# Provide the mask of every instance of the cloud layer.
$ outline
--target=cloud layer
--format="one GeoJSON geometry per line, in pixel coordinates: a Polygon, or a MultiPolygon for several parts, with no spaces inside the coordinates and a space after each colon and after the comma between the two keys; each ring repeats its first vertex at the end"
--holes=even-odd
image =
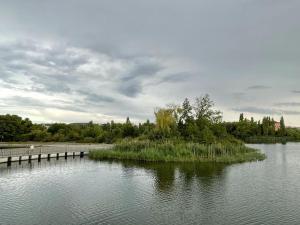
{"type": "MultiPolygon", "coordinates": [[[[105,114],[110,118],[123,119],[127,116],[132,116],[137,119],[144,119],[151,116],[152,110],[149,112],[144,112],[145,103],[141,100],[148,97],[144,87],[149,87],[166,83],[176,83],[184,80],[185,73],[179,71],[175,73],[166,65],[157,58],[149,56],[141,56],[126,58],[114,57],[88,49],[84,48],[31,41],[26,41],[20,42],[2,42],[0,45],[0,78],[2,93],[0,99],[2,103],[2,108],[27,108],[40,110],[45,108],[71,111],[83,113],[83,112],[96,114],[98,110],[105,114]]],[[[95,118],[93,115],[91,119],[95,118]]]]}
{"type": "Polygon", "coordinates": [[[36,122],[50,121],[81,122],[92,120],[99,122],[114,120],[123,121],[128,115],[135,121],[153,119],[153,108],[170,103],[180,103],[186,96],[190,98],[209,93],[223,113],[226,120],[236,120],[241,111],[258,119],[267,114],[276,117],[285,115],[287,124],[299,126],[300,97],[299,93],[300,73],[299,61],[300,55],[299,39],[300,35],[299,15],[300,1],[276,1],[234,0],[222,1],[212,0],[166,1],[156,0],[150,1],[140,0],[120,1],[88,0],[43,1],[33,0],[21,1],[11,0],[0,2],[0,113],[13,113],[32,118],[36,122]]]}

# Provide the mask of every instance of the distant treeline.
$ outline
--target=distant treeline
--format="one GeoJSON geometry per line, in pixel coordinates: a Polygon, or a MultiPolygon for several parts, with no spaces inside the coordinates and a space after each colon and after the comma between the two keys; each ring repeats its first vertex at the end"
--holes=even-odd
{"type": "Polygon", "coordinates": [[[132,124],[128,117],[126,123],[117,123],[113,122],[104,124],[96,124],[91,121],[91,122],[84,124],[83,123],[77,124],[54,123],[49,125],[39,124],[34,124],[28,119],[22,119],[21,117],[14,115],[0,115],[0,140],[9,142],[12,141],[34,141],[57,142],[76,142],[95,143],[93,142],[102,143],[112,143],[120,139],[131,137],[136,137],[144,135],[149,135],[150,131],[153,130],[154,124],[148,121],[142,124],[136,125],[132,124]]]}
{"type": "Polygon", "coordinates": [[[275,121],[269,117],[263,118],[263,122],[245,119],[242,113],[238,122],[223,122],[221,112],[213,109],[214,104],[210,99],[208,95],[198,98],[197,97],[192,105],[188,99],[185,99],[182,105],[170,105],[164,108],[155,109],[155,124],[148,120],[143,123],[133,124],[128,117],[124,123],[116,123],[113,121],[103,124],[96,124],[92,122],[84,124],[75,124],[55,123],[47,126],[42,124],[34,124],[28,119],[23,119],[16,115],[0,115],[0,141],[29,141],[62,142],[113,143],[122,139],[155,140],[170,139],[186,141],[207,144],[227,142],[225,143],[236,143],[240,142],[238,139],[248,142],[256,143],[265,142],[269,143],[272,142],[295,141],[300,140],[300,130],[292,128],[285,128],[283,116],[280,122],[280,128],[275,130],[275,121]]]}
{"type": "Polygon", "coordinates": [[[278,143],[282,142],[282,143],[290,141],[300,141],[300,130],[296,128],[287,128],[285,125],[284,119],[285,118],[281,117],[280,122],[275,122],[273,118],[269,117],[265,117],[260,121],[255,121],[253,117],[250,119],[244,118],[244,114],[240,114],[240,118],[238,122],[226,122],[226,128],[227,132],[231,134],[235,137],[244,141],[248,143],[278,143]]]}

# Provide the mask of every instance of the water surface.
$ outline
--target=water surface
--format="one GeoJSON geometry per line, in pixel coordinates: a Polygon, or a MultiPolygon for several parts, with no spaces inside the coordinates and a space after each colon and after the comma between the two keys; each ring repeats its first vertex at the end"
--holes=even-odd
{"type": "Polygon", "coordinates": [[[40,163],[34,161],[30,164],[24,162],[20,165],[14,162],[9,168],[4,164],[0,165],[0,224],[38,224],[119,224],[137,225],[148,224],[300,224],[300,144],[290,143],[286,145],[253,145],[267,154],[268,158],[262,162],[245,163],[226,166],[221,164],[203,163],[182,163],[178,164],[118,162],[96,162],[85,159],[53,159],[49,162],[43,159],[40,163]]]}

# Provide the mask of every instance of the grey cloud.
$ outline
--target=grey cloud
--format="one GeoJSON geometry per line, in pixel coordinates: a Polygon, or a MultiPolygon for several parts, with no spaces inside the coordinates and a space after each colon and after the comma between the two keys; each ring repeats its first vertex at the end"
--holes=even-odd
{"type": "MultiPolygon", "coordinates": [[[[74,57],[68,55],[65,48],[61,48],[55,47],[50,49],[39,47],[37,43],[31,41],[24,43],[15,42],[6,46],[3,43],[0,49],[0,60],[2,63],[2,70],[0,66],[1,79],[7,83],[20,83],[22,79],[18,79],[23,77],[24,79],[31,80],[33,83],[31,90],[39,92],[62,93],[68,93],[72,90],[68,87],[78,80],[72,73],[81,63],[87,62],[81,57],[74,56],[74,57]]],[[[30,89],[28,86],[23,89],[30,89]]]]}
{"type": "Polygon", "coordinates": [[[119,88],[120,93],[121,93],[128,97],[135,97],[142,92],[142,85],[139,80],[134,82],[125,82],[120,85],[119,88]]]}
{"type": "Polygon", "coordinates": [[[41,92],[60,93],[70,93],[72,89],[68,86],[73,84],[76,82],[77,78],[71,74],[69,75],[33,75],[32,74],[31,79],[34,83],[33,87],[32,88],[33,91],[41,92]]]}
{"type": "Polygon", "coordinates": [[[17,96],[12,97],[7,99],[5,99],[5,102],[11,105],[27,106],[40,107],[45,107],[46,105],[46,103],[44,103],[41,101],[33,98],[27,97],[17,96]]]}
{"type": "Polygon", "coordinates": [[[296,61],[300,53],[297,48],[298,25],[295,21],[298,16],[299,3],[295,1],[283,2],[278,1],[270,3],[272,1],[246,1],[234,0],[227,2],[223,2],[207,0],[192,0],[188,3],[181,1],[163,1],[155,0],[148,2],[135,0],[128,2],[92,0],[87,2],[76,0],[72,2],[72,10],[69,10],[70,5],[69,1],[60,1],[56,0],[43,2],[33,1],[20,2],[16,0],[12,0],[2,4],[1,10],[15,13],[8,16],[7,13],[0,13],[4,28],[12,26],[27,34],[28,30],[33,31],[40,35],[46,34],[61,37],[81,46],[86,46],[115,53],[123,52],[139,54],[144,51],[161,52],[166,51],[170,53],[187,56],[198,60],[209,66],[217,65],[223,71],[227,71],[233,68],[240,71],[255,67],[268,66],[273,63],[285,59],[296,61]],[[56,12],[54,16],[45,9],[51,9],[56,12]],[[290,34],[283,37],[275,34],[288,33],[290,34]],[[267,46],[265,40],[272,40],[267,46]],[[44,11],[35,10],[42,7],[44,11]],[[275,15],[282,15],[280,18],[275,15]],[[248,15],[252,15],[251,20],[248,15]]]}
{"type": "Polygon", "coordinates": [[[235,92],[231,94],[235,97],[242,97],[246,95],[246,93],[244,92],[235,92]]]}
{"type": "Polygon", "coordinates": [[[79,104],[74,105],[74,103],[70,103],[63,101],[56,101],[54,104],[53,102],[41,101],[41,100],[29,97],[15,96],[12,97],[4,99],[0,99],[0,103],[1,101],[7,105],[8,106],[15,106],[24,107],[24,108],[28,107],[32,109],[47,108],[53,108],[81,112],[86,112],[86,109],[82,106],[81,108],[79,104]]]}
{"type": "Polygon", "coordinates": [[[3,81],[7,84],[5,85],[11,85],[13,88],[14,83],[15,84],[21,83],[19,81],[12,78],[11,77],[9,74],[5,74],[4,71],[0,76],[0,82],[1,80],[3,81]]]}
{"type": "MultiPolygon", "coordinates": [[[[44,66],[51,66],[60,67],[60,69],[64,68],[73,67],[82,64],[86,62],[85,58],[79,55],[66,51],[66,45],[52,45],[51,48],[47,46],[37,42],[33,40],[29,40],[21,41],[18,40],[10,43],[0,44],[0,60],[11,62],[24,62],[24,61],[44,66]]],[[[20,69],[24,68],[28,68],[25,63],[21,64],[14,64],[10,65],[15,67],[19,66],[20,69]]]]}
{"type": "Polygon", "coordinates": [[[145,76],[154,76],[160,71],[163,69],[162,65],[161,65],[157,62],[152,62],[150,57],[149,59],[136,60],[134,68],[130,71],[123,77],[122,78],[123,81],[127,81],[133,79],[138,79],[145,76]]]}
{"type": "MultiPolygon", "coordinates": [[[[0,70],[4,75],[0,79],[4,80],[0,87],[12,89],[19,91],[32,92],[52,96],[64,94],[64,98],[71,99],[76,99],[72,104],[66,103],[62,104],[57,102],[42,102],[39,98],[19,97],[13,97],[0,100],[7,105],[34,109],[53,108],[83,112],[89,111],[97,113],[102,111],[112,115],[133,116],[139,118],[151,114],[152,110],[146,113],[139,109],[132,103],[123,104],[122,95],[133,99],[139,95],[143,90],[144,85],[153,80],[161,79],[159,74],[165,67],[155,57],[142,56],[118,59],[105,55],[100,55],[88,49],[78,48],[72,51],[79,56],[74,57],[69,55],[68,49],[75,49],[71,46],[49,46],[49,49],[37,48],[40,44],[31,41],[26,44],[26,48],[21,44],[7,45],[4,51],[0,51],[0,58],[2,63],[0,70]],[[116,73],[114,68],[107,70],[107,74],[97,76],[97,69],[102,69],[101,67],[94,69],[90,61],[102,62],[104,59],[104,68],[114,64],[122,63],[120,73],[116,73]],[[76,70],[81,66],[91,67],[91,71],[87,70],[76,70]],[[42,51],[42,57],[36,57],[34,56],[42,51]],[[73,61],[69,57],[77,59],[73,61]],[[134,113],[130,111],[135,108],[134,113]],[[6,74],[6,70],[11,71],[6,74]]],[[[2,43],[2,48],[6,45],[2,43]]]]}
{"type": "Polygon", "coordinates": [[[292,90],[291,92],[295,94],[300,94],[300,90],[292,90]]]}
{"type": "Polygon", "coordinates": [[[169,82],[182,82],[188,80],[190,77],[192,75],[186,72],[182,72],[180,73],[170,74],[161,78],[160,81],[160,83],[169,82]]]}
{"type": "Polygon", "coordinates": [[[232,96],[235,101],[239,102],[247,100],[248,97],[246,93],[244,92],[235,92],[231,94],[233,95],[232,96]]]}
{"type": "Polygon", "coordinates": [[[166,84],[170,85],[178,83],[178,84],[182,84],[184,82],[188,81],[192,76],[192,74],[187,72],[180,72],[176,73],[168,73],[164,75],[160,76],[157,76],[155,80],[151,80],[151,81],[146,83],[145,85],[150,86],[164,85],[166,84]]]}
{"type": "Polygon", "coordinates": [[[271,87],[270,86],[260,85],[252,85],[254,86],[249,86],[248,89],[251,90],[259,90],[270,89],[271,87]]]}
{"type": "Polygon", "coordinates": [[[240,112],[244,112],[260,114],[267,115],[300,115],[300,111],[288,110],[282,110],[270,108],[263,108],[248,106],[250,107],[233,108],[234,111],[240,112]]]}
{"type": "MultiPolygon", "coordinates": [[[[112,63],[119,60],[118,58],[102,59],[102,55],[91,54],[88,49],[83,49],[60,45],[54,45],[49,47],[45,47],[41,44],[32,40],[25,42],[15,42],[12,44],[1,44],[0,55],[0,59],[3,63],[2,73],[4,74],[1,79],[8,83],[16,82],[5,72],[9,70],[11,74],[15,74],[18,77],[22,76],[33,82],[32,87],[27,87],[23,89],[39,92],[52,93],[70,93],[77,90],[77,87],[89,82],[89,72],[80,73],[76,70],[81,66],[90,66],[87,61],[92,60],[112,60],[107,63],[112,63]]],[[[153,57],[147,56],[140,56],[136,57],[130,57],[127,62],[124,58],[119,59],[128,64],[127,70],[120,73],[115,78],[111,87],[116,86],[116,91],[128,97],[136,97],[142,91],[145,81],[150,80],[157,79],[159,72],[163,71],[164,67],[158,60],[153,57]]],[[[100,71],[90,71],[99,75],[99,80],[95,75],[93,84],[100,84],[107,81],[111,82],[112,77],[108,76],[100,76],[100,71]]],[[[113,99],[106,99],[101,96],[90,96],[85,99],[92,100],[100,99],[100,101],[110,101],[113,99]]],[[[103,55],[109,58],[111,56],[103,55]]]]}
{"type": "Polygon", "coordinates": [[[273,109],[261,108],[249,106],[249,107],[233,108],[234,111],[241,112],[247,112],[251,113],[264,114],[268,115],[277,114],[273,109]]]}
{"type": "Polygon", "coordinates": [[[276,103],[272,104],[275,106],[282,107],[300,107],[300,102],[278,102],[280,103],[276,103]]]}
{"type": "MultiPolygon", "coordinates": [[[[46,95],[55,95],[72,99],[81,98],[87,110],[95,110],[89,100],[99,99],[99,104],[106,105],[105,109],[113,111],[117,114],[131,109],[115,101],[113,105],[101,98],[103,92],[114,99],[130,101],[134,109],[141,107],[141,114],[152,110],[146,107],[153,107],[190,96],[195,96],[200,92],[207,92],[226,109],[233,108],[238,100],[253,105],[264,105],[265,109],[276,107],[271,104],[275,101],[280,103],[300,92],[297,88],[300,81],[299,70],[300,47],[298,43],[300,35],[299,15],[300,1],[267,1],[233,0],[225,1],[203,0],[192,0],[188,2],[176,0],[129,1],[79,0],[52,0],[42,1],[30,0],[24,1],[11,0],[1,2],[0,13],[0,89],[20,90],[36,92],[46,95]],[[117,65],[124,63],[126,66],[115,73],[108,73],[101,76],[108,64],[117,61],[117,65]],[[96,54],[102,54],[109,59],[99,68],[93,69],[89,63],[94,62],[98,63],[103,59],[96,54]],[[100,97],[78,94],[77,90],[87,89],[100,97]],[[93,72],[78,73],[77,69],[85,64],[93,72]],[[186,78],[172,75],[183,71],[194,75],[186,78]],[[93,52],[96,56],[72,51],[73,48],[93,52]],[[2,44],[5,40],[16,39],[16,43],[2,44]],[[151,96],[141,102],[141,93],[151,96]],[[246,95],[231,94],[242,90],[246,95]],[[43,42],[50,43],[51,48],[44,47],[43,42]],[[33,40],[26,40],[29,36],[33,40]]],[[[225,119],[232,119],[229,113],[224,112],[225,119]]]]}
{"type": "Polygon", "coordinates": [[[79,93],[83,95],[84,95],[85,100],[91,103],[101,103],[105,102],[110,103],[115,102],[115,99],[113,97],[102,95],[97,94],[88,92],[89,91],[85,91],[79,90],[80,91],[76,91],[79,93]]]}
{"type": "Polygon", "coordinates": [[[141,58],[143,59],[138,59],[134,60],[134,67],[124,75],[121,77],[121,81],[122,81],[118,87],[119,92],[124,95],[128,97],[135,97],[139,95],[142,91],[143,89],[144,82],[148,80],[152,80],[156,78],[157,77],[159,72],[163,70],[165,68],[157,61],[155,61],[151,58],[141,58]]]}
{"type": "Polygon", "coordinates": [[[289,115],[300,115],[300,111],[286,110],[281,111],[284,113],[282,114],[289,115]]]}

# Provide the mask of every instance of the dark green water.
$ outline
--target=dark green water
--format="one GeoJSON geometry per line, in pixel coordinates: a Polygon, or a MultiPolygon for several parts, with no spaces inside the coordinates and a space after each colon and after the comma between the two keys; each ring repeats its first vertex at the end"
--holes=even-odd
{"type": "Polygon", "coordinates": [[[268,159],[262,162],[247,163],[228,166],[213,164],[141,164],[129,162],[96,162],[85,159],[63,159],[38,162],[34,161],[30,164],[24,162],[20,165],[13,163],[9,169],[4,165],[0,165],[0,224],[24,224],[29,225],[52,224],[56,225],[75,224],[114,224],[119,225],[126,224],[130,225],[157,224],[300,224],[300,145],[291,143],[286,145],[255,145],[268,155],[268,159]]]}

